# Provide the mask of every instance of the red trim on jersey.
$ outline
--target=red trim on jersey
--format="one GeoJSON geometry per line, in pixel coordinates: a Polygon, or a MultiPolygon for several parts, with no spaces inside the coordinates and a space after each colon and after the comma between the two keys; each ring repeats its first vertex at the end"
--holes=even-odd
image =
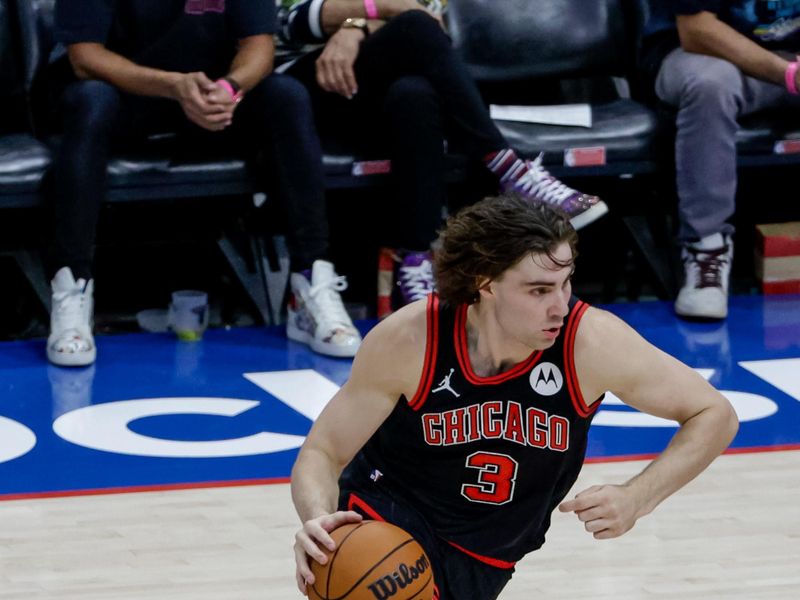
{"type": "Polygon", "coordinates": [[[473,371],[469,356],[466,331],[467,305],[460,305],[457,310],[454,337],[454,345],[458,362],[463,373],[468,382],[474,385],[491,385],[504,382],[520,375],[530,370],[542,355],[542,351],[533,351],[529,357],[513,366],[510,370],[488,377],[479,376],[473,371]]]}
{"type": "Polygon", "coordinates": [[[427,327],[425,356],[422,373],[418,387],[413,397],[408,404],[411,409],[417,411],[422,407],[427,398],[429,389],[434,375],[438,346],[439,322],[439,300],[436,294],[429,295],[426,311],[426,321],[427,327]]]}
{"type": "Polygon", "coordinates": [[[355,510],[356,507],[374,520],[385,522],[385,519],[363,500],[354,493],[351,493],[349,497],[347,506],[349,511],[355,510]]]}
{"type": "Polygon", "coordinates": [[[574,344],[579,322],[586,311],[589,307],[589,305],[579,300],[574,306],[569,317],[565,333],[564,346],[564,362],[568,391],[574,407],[576,411],[580,416],[585,418],[591,415],[598,408],[601,403],[597,400],[591,407],[587,405],[583,397],[578,380],[574,362],[574,344]]]}
{"type": "Polygon", "coordinates": [[[458,550],[479,561],[494,567],[502,569],[510,569],[514,567],[516,563],[484,556],[470,551],[449,540],[445,540],[449,544],[458,550]]]}

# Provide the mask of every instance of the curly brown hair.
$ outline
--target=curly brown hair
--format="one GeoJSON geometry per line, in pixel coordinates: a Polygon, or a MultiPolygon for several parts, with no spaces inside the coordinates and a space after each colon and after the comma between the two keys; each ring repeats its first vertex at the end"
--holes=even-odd
{"type": "Polygon", "coordinates": [[[577,235],[566,216],[544,204],[531,204],[514,195],[504,194],[490,197],[464,209],[448,219],[439,237],[440,248],[436,252],[434,269],[437,293],[442,301],[451,305],[476,303],[479,299],[479,285],[483,280],[494,280],[528,254],[543,254],[560,267],[570,266],[576,258],[577,235]],[[566,263],[555,259],[553,253],[561,243],[567,243],[572,251],[572,259],[566,263]]]}

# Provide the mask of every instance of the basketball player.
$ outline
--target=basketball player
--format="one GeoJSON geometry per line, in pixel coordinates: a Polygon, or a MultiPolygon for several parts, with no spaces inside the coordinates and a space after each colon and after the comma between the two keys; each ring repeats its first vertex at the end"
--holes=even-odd
{"type": "Polygon", "coordinates": [[[354,360],[351,377],[319,416],[299,454],[292,473],[292,496],[303,526],[296,536],[297,583],[302,592],[314,582],[308,559],[326,562],[321,548],[335,548],[328,532],[343,524],[364,518],[385,519],[411,532],[429,554],[440,600],[495,599],[510,579],[517,561],[543,544],[553,509],[574,513],[596,540],[622,536],[663,500],[702,472],[730,443],[739,424],[728,401],[693,370],[652,346],[618,318],[572,297],[570,280],[574,266],[577,236],[565,217],[544,206],[531,205],[508,195],[482,201],[448,220],[436,260],[437,294],[403,308],[371,330],[354,360]],[[680,428],[665,451],[637,476],[620,485],[593,486],[562,502],[582,468],[590,423],[605,392],[609,390],[635,409],[680,423],[680,428]]]}

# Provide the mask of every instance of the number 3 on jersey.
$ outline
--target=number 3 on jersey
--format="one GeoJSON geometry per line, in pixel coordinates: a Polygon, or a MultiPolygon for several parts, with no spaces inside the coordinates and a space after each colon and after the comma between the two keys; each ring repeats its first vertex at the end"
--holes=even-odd
{"type": "Polygon", "coordinates": [[[462,484],[461,494],[469,500],[474,502],[501,505],[511,501],[513,497],[518,464],[514,459],[507,455],[488,452],[476,452],[467,457],[466,467],[478,470],[477,484],[462,484]]]}

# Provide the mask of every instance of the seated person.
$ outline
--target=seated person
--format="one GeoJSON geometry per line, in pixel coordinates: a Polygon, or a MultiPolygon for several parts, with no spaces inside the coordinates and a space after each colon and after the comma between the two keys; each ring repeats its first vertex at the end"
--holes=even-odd
{"type": "Polygon", "coordinates": [[[596,197],[580,193],[552,177],[541,165],[541,157],[533,161],[522,160],[508,145],[493,122],[477,88],[443,28],[440,2],[419,3],[415,0],[281,0],[279,37],[296,55],[277,69],[299,79],[309,90],[319,127],[357,143],[368,143],[383,150],[391,160],[394,196],[401,216],[405,250],[397,277],[406,303],[420,298],[432,291],[431,245],[440,226],[445,194],[443,178],[445,139],[452,150],[464,155],[479,167],[494,174],[494,187],[516,191],[532,201],[542,201],[565,210],[577,229],[607,213],[607,205],[596,197]]]}
{"type": "Polygon", "coordinates": [[[729,277],[733,255],[732,227],[728,220],[734,212],[737,180],[735,139],[738,128],[737,117],[774,107],[800,107],[798,64],[788,52],[800,50],[800,1],[766,2],[755,0],[649,0],[651,13],[643,40],[641,62],[653,81],[658,98],[677,109],[677,131],[675,153],[680,231],[685,280],[675,303],[675,313],[685,317],[723,319],[727,317],[729,277]]]}
{"type": "Polygon", "coordinates": [[[56,38],[66,46],[73,75],[60,96],[63,139],[54,163],[55,219],[53,262],[51,331],[47,346],[48,359],[58,365],[87,365],[95,361],[96,349],[92,335],[93,299],[92,258],[99,210],[106,193],[108,160],[113,147],[128,145],[154,132],[177,131],[189,147],[243,146],[263,153],[278,196],[287,215],[295,297],[294,316],[288,331],[290,337],[309,344],[316,351],[337,356],[352,356],[362,340],[343,307],[340,293],[347,285],[327,260],[328,236],[321,155],[307,92],[295,79],[273,73],[275,5],[247,0],[188,0],[176,3],[153,0],[84,0],[80,2],[61,1],[56,4],[56,38]]]}

